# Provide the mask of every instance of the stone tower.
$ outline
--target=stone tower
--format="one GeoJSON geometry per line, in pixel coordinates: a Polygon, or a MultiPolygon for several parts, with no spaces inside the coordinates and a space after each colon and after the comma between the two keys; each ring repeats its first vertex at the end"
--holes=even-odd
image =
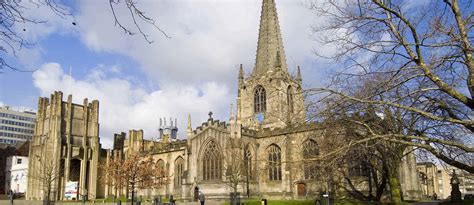
{"type": "Polygon", "coordinates": [[[263,0],[259,32],[255,67],[249,77],[245,77],[242,66],[240,67],[238,79],[237,120],[240,120],[244,126],[251,127],[256,129],[263,128],[280,128],[291,124],[300,123],[305,120],[305,114],[303,97],[302,92],[302,80],[299,67],[297,69],[297,75],[293,77],[289,74],[279,25],[276,7],[274,0],[263,0]]]}
{"type": "Polygon", "coordinates": [[[67,182],[78,182],[78,194],[75,198],[80,199],[82,195],[88,195],[88,199],[94,199],[98,196],[97,191],[97,186],[98,178],[97,173],[100,155],[99,132],[99,103],[96,99],[90,103],[85,98],[82,105],[72,103],[72,96],[69,95],[67,101],[63,101],[63,96],[62,92],[54,92],[50,99],[46,98],[39,98],[37,120],[35,124],[34,136],[30,144],[29,155],[29,169],[26,199],[31,200],[39,200],[44,199],[47,195],[47,190],[45,187],[45,178],[53,178],[50,196],[50,200],[64,200],[65,187],[67,182]]]}

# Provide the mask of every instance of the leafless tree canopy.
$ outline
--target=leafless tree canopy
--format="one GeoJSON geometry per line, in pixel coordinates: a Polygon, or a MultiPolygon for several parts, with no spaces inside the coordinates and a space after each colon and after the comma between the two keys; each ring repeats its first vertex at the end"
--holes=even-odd
{"type": "MultiPolygon", "coordinates": [[[[28,24],[38,24],[45,23],[47,19],[36,19],[29,17],[28,12],[29,12],[42,6],[46,6],[50,8],[51,12],[62,17],[69,15],[68,10],[55,2],[54,0],[45,0],[29,1],[34,6],[27,6],[19,0],[2,0],[0,3],[0,52],[4,54],[9,54],[16,57],[17,51],[29,47],[33,43],[26,40],[22,32],[26,32],[26,28],[20,29],[21,25],[28,24]]],[[[8,62],[4,57],[0,57],[0,73],[5,71],[7,69],[15,71],[25,71],[8,62]]]]}
{"type": "Polygon", "coordinates": [[[326,24],[313,29],[320,37],[320,41],[326,45],[335,47],[336,52],[330,55],[319,55],[333,60],[340,65],[327,87],[310,89],[309,94],[319,96],[317,103],[312,104],[320,109],[320,118],[353,119],[349,122],[362,127],[369,138],[416,147],[428,152],[448,164],[474,173],[473,137],[474,125],[473,117],[474,101],[474,65],[472,57],[473,25],[473,7],[471,1],[446,0],[423,3],[404,4],[398,0],[342,0],[313,1],[312,9],[328,20],[326,24]],[[345,116],[362,115],[367,114],[370,110],[382,120],[388,113],[403,128],[385,133],[379,133],[376,126],[356,118],[349,118],[345,116]]]}
{"type": "MultiPolygon", "coordinates": [[[[0,56],[0,73],[10,70],[13,71],[24,71],[29,72],[36,69],[24,69],[16,65],[22,63],[15,63],[6,56],[17,57],[17,52],[22,49],[26,49],[36,43],[30,41],[24,37],[24,33],[28,31],[23,26],[27,24],[42,24],[47,22],[47,19],[38,19],[29,15],[41,7],[48,7],[52,13],[64,19],[71,19],[71,23],[74,25],[81,22],[73,22],[73,15],[68,8],[60,3],[56,0],[32,0],[28,1],[14,0],[0,0],[0,51],[3,55],[0,56]]],[[[155,20],[144,12],[142,8],[138,6],[141,1],[125,0],[109,0],[110,12],[113,16],[115,25],[119,27],[125,34],[130,35],[140,34],[149,44],[153,43],[148,34],[143,29],[144,26],[150,25],[166,37],[171,38],[168,34],[158,26],[155,20]],[[125,8],[128,14],[124,15],[116,11],[121,8],[125,8]],[[133,24],[124,24],[123,21],[131,21],[133,24]]]]}

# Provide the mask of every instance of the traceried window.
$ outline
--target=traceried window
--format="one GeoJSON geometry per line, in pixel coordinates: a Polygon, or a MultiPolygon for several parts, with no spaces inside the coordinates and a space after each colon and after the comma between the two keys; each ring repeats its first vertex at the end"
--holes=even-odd
{"type": "Polygon", "coordinates": [[[315,161],[311,161],[309,160],[319,155],[319,148],[316,142],[315,141],[310,139],[310,140],[305,141],[303,144],[303,159],[305,160],[304,165],[304,179],[312,179],[316,178],[317,169],[318,169],[317,165],[315,161]]]}
{"type": "Polygon", "coordinates": [[[273,181],[282,179],[281,162],[281,150],[277,145],[273,144],[268,147],[268,172],[269,180],[273,181]]]}
{"type": "Polygon", "coordinates": [[[253,179],[252,160],[252,155],[250,150],[249,145],[246,145],[244,149],[244,171],[245,171],[244,175],[247,176],[248,176],[249,179],[253,179]]]}
{"type": "Polygon", "coordinates": [[[369,176],[369,171],[370,171],[368,163],[363,159],[356,157],[355,157],[351,159],[348,165],[348,175],[351,177],[369,176]]]}
{"type": "Polygon", "coordinates": [[[203,180],[219,180],[221,179],[222,171],[222,162],[221,155],[219,149],[217,145],[214,141],[211,141],[208,145],[206,149],[203,154],[202,165],[203,180]]]}
{"type": "Polygon", "coordinates": [[[163,160],[161,159],[160,158],[157,162],[158,170],[158,179],[159,183],[163,183],[165,179],[166,170],[165,169],[165,164],[163,160]]]}
{"type": "Polygon", "coordinates": [[[257,113],[264,113],[266,110],[266,92],[264,88],[262,86],[258,85],[255,90],[254,97],[254,112],[257,113]]]}
{"type": "Polygon", "coordinates": [[[174,171],[175,177],[175,187],[183,185],[182,184],[182,180],[184,168],[184,159],[182,157],[178,157],[175,161],[175,173],[174,171]]]}
{"type": "Polygon", "coordinates": [[[294,108],[293,107],[293,90],[291,86],[288,86],[287,91],[287,95],[288,111],[291,113],[293,113],[294,108]]]}

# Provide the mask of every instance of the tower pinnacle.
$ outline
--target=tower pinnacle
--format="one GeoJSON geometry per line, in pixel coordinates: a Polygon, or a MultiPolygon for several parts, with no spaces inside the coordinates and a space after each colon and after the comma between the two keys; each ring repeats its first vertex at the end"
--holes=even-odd
{"type": "Polygon", "coordinates": [[[268,72],[267,71],[280,69],[285,72],[288,72],[281,34],[277,13],[276,7],[275,0],[263,0],[262,7],[257,50],[256,63],[254,73],[268,72]]]}

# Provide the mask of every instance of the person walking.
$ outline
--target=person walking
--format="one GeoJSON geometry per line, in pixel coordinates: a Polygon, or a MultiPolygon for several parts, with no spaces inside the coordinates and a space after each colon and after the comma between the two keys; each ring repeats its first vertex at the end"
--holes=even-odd
{"type": "Polygon", "coordinates": [[[14,192],[11,190],[8,191],[8,196],[10,201],[10,205],[13,205],[14,197],[14,192]]]}
{"type": "Polygon", "coordinates": [[[204,194],[200,191],[199,192],[199,200],[201,205],[204,205],[205,203],[205,198],[204,194]]]}

